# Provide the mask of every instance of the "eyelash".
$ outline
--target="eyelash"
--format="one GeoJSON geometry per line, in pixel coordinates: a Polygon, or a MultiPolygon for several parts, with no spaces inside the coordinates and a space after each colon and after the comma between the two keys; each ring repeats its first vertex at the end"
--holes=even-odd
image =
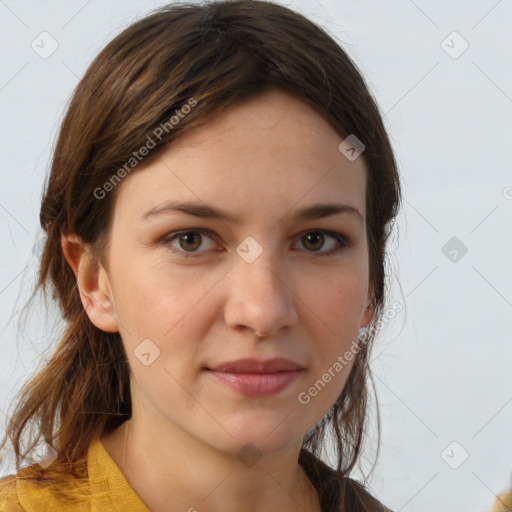
{"type": "MultiPolygon", "coordinates": [[[[350,246],[351,242],[346,237],[340,233],[333,231],[318,229],[319,230],[312,229],[299,234],[299,240],[306,235],[312,233],[320,233],[334,238],[340,245],[340,246],[330,250],[321,252],[317,251],[305,251],[319,257],[323,257],[334,256],[350,246]]],[[[213,232],[207,229],[199,228],[192,228],[173,232],[164,237],[161,241],[162,244],[181,256],[188,257],[198,257],[203,253],[191,253],[174,247],[170,244],[176,239],[185,234],[198,234],[205,235],[212,238],[213,232]]]]}

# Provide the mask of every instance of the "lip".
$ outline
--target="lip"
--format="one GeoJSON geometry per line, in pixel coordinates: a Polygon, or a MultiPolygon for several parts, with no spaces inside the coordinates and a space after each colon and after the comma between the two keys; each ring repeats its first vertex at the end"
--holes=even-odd
{"type": "Polygon", "coordinates": [[[260,360],[252,358],[247,358],[223,363],[207,369],[213,371],[237,373],[257,373],[268,374],[287,371],[303,370],[305,368],[291,360],[283,358],[275,358],[268,360],[260,360]]]}
{"type": "Polygon", "coordinates": [[[244,395],[252,397],[261,397],[273,395],[282,391],[288,387],[304,373],[304,367],[290,360],[279,358],[269,360],[265,361],[253,359],[244,359],[225,363],[218,365],[213,368],[206,368],[208,373],[232,389],[244,395]]]}
{"type": "Polygon", "coordinates": [[[303,374],[303,370],[294,370],[271,373],[244,373],[222,372],[208,369],[208,373],[228,386],[241,394],[251,397],[263,397],[276,394],[284,390],[303,374]]]}

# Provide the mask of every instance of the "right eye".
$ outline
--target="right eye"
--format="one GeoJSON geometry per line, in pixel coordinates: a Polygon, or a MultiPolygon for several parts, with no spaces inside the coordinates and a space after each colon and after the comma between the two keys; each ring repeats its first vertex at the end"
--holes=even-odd
{"type": "Polygon", "coordinates": [[[205,251],[196,251],[197,247],[201,245],[203,236],[212,239],[207,235],[212,233],[210,230],[199,228],[182,230],[171,233],[162,240],[163,244],[174,252],[186,257],[196,257],[196,253],[200,253],[205,251]],[[178,248],[171,243],[177,240],[181,248],[178,248]]]}

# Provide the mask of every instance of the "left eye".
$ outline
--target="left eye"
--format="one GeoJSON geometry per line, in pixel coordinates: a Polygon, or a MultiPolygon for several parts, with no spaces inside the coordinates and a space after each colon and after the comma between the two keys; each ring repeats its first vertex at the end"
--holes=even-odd
{"type": "MultiPolygon", "coordinates": [[[[304,240],[303,245],[310,246],[310,250],[306,248],[307,252],[316,253],[317,256],[329,256],[340,252],[350,245],[348,239],[340,233],[324,230],[311,230],[299,234],[299,241],[304,240]],[[330,238],[335,242],[333,247],[326,251],[318,251],[325,243],[325,238],[330,238]]],[[[202,242],[203,236],[212,240],[213,233],[209,230],[203,229],[188,229],[174,232],[162,239],[162,243],[176,253],[185,257],[198,257],[202,251],[197,251],[202,242]],[[177,238],[180,248],[177,248],[173,243],[177,238]]]]}

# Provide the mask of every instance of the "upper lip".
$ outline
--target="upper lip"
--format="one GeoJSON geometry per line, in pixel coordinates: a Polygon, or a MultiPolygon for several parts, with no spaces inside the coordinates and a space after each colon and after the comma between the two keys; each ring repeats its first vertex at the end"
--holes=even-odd
{"type": "Polygon", "coordinates": [[[274,373],[284,371],[302,370],[304,367],[293,361],[283,358],[275,358],[269,360],[247,359],[243,359],[227,362],[213,367],[209,367],[206,369],[217,371],[239,373],[274,373]]]}

